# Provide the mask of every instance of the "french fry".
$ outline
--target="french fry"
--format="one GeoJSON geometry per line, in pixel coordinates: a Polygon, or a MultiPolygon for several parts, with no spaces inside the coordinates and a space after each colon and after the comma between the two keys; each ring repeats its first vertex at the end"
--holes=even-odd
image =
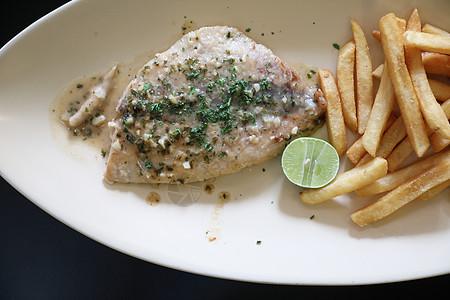
{"type": "Polygon", "coordinates": [[[422,157],[429,147],[430,143],[425,129],[425,125],[409,72],[405,63],[405,58],[401,32],[394,14],[391,13],[384,16],[380,21],[380,29],[383,49],[392,83],[393,84],[397,100],[407,132],[417,156],[422,157]]]}
{"type": "MultiPolygon", "coordinates": [[[[397,17],[397,21],[400,28],[404,31],[406,30],[406,20],[402,19],[397,17]]],[[[373,30],[372,32],[372,36],[377,40],[380,42],[381,42],[381,34],[379,30],[373,30]]],[[[380,72],[380,76],[381,78],[381,74],[380,72]]]]}
{"type": "Polygon", "coordinates": [[[441,35],[445,35],[450,36],[450,33],[440,28],[435,26],[428,23],[425,23],[422,29],[423,32],[428,33],[441,35]]]}
{"type": "Polygon", "coordinates": [[[445,189],[450,185],[450,180],[448,180],[444,182],[427,191],[418,197],[417,200],[428,200],[430,199],[441,192],[445,189]]]}
{"type": "Polygon", "coordinates": [[[450,56],[448,55],[443,54],[426,52],[422,52],[422,58],[425,69],[428,75],[429,74],[441,75],[443,76],[450,77],[450,56]]]}
{"type": "Polygon", "coordinates": [[[426,158],[412,164],[404,168],[400,169],[381,178],[368,185],[356,190],[357,194],[362,197],[369,196],[385,192],[392,190],[410,179],[436,164],[439,164],[446,160],[450,160],[450,150],[434,154],[426,158]]]}
{"type": "Polygon", "coordinates": [[[385,67],[382,74],[380,85],[378,89],[365,131],[362,139],[363,145],[367,152],[373,157],[375,157],[381,140],[385,125],[392,111],[395,99],[394,89],[393,89],[387,68],[385,67]]]}
{"type": "MultiPolygon", "coordinates": [[[[432,130],[437,132],[442,136],[450,140],[450,125],[443,110],[435,98],[428,81],[422,61],[421,54],[421,50],[413,46],[406,45],[405,50],[406,65],[407,65],[420,106],[423,115],[428,125],[432,130]]],[[[421,31],[421,26],[420,19],[416,8],[413,12],[408,22],[407,29],[412,32],[421,31]]]]}
{"type": "Polygon", "coordinates": [[[350,170],[340,174],[329,184],[323,188],[306,190],[301,193],[301,197],[302,201],[308,204],[316,204],[333,198],[350,192],[369,184],[386,175],[387,171],[387,163],[385,159],[379,158],[374,158],[372,161],[360,167],[356,167],[350,170]]]}
{"type": "Polygon", "coordinates": [[[450,54],[450,36],[439,35],[421,32],[407,30],[403,35],[405,40],[405,45],[408,46],[416,47],[424,51],[426,51],[444,54],[450,54]]]}
{"type": "Polygon", "coordinates": [[[402,117],[398,117],[394,122],[386,131],[381,138],[380,145],[375,156],[379,156],[385,158],[389,155],[398,143],[402,141],[402,140],[407,134],[403,119],[402,117]]]}
{"type": "Polygon", "coordinates": [[[355,167],[358,167],[367,163],[371,161],[374,158],[368,153],[366,153],[362,158],[356,165],[355,167]]]}
{"type": "Polygon", "coordinates": [[[411,154],[414,151],[410,142],[409,138],[406,137],[406,138],[401,141],[394,149],[389,155],[386,159],[388,162],[388,168],[390,172],[394,172],[411,154]]]}
{"type": "MultiPolygon", "coordinates": [[[[367,154],[367,152],[362,143],[362,136],[360,136],[352,145],[352,146],[348,148],[346,154],[349,160],[354,164],[358,164],[363,157],[367,154]]],[[[394,114],[391,114],[388,119],[383,130],[384,131],[386,131],[394,122],[397,119],[394,114]]]]}
{"type": "MultiPolygon", "coordinates": [[[[382,156],[387,159],[389,171],[393,172],[397,169],[399,165],[409,157],[414,150],[412,147],[409,137],[405,137],[395,148],[387,149],[385,150],[388,150],[384,153],[388,155],[386,156],[388,157],[382,156]]],[[[426,131],[428,136],[430,136],[433,132],[427,125],[426,127],[426,131]]]]}
{"type": "MultiPolygon", "coordinates": [[[[450,58],[447,66],[444,61],[443,64],[439,66],[439,61],[443,60],[442,57],[446,58],[446,55],[435,54],[431,53],[426,53],[422,52],[422,60],[425,70],[427,74],[441,75],[445,76],[450,77],[450,58]]],[[[431,88],[436,99],[440,101],[444,101],[450,98],[450,85],[440,81],[428,78],[428,81],[431,88]]],[[[380,80],[383,70],[384,64],[380,64],[372,73],[372,76],[380,80]]]]}
{"type": "MultiPolygon", "coordinates": [[[[406,160],[413,151],[411,144],[407,136],[403,141],[399,143],[387,158],[389,171],[393,172],[399,167],[401,163],[406,160]]],[[[445,139],[441,137],[438,133],[433,133],[431,129],[427,128],[427,134],[432,135],[430,139],[433,148],[435,152],[438,152],[445,148],[450,142],[450,140],[445,139]]],[[[441,105],[446,115],[447,119],[450,119],[450,99],[441,105]]]]}
{"type": "Polygon", "coordinates": [[[371,74],[372,70],[372,64],[366,39],[363,31],[360,25],[355,20],[351,20],[351,24],[355,45],[355,52],[356,94],[356,105],[358,128],[358,133],[363,134],[366,128],[373,102],[373,79],[371,74]]]}
{"type": "Polygon", "coordinates": [[[378,79],[382,79],[381,78],[383,71],[384,64],[380,64],[372,73],[372,76],[378,79]]]}
{"type": "MultiPolygon", "coordinates": [[[[450,144],[450,139],[447,139],[442,136],[438,133],[434,133],[431,137],[430,141],[433,148],[435,152],[439,152],[444,149],[444,148],[450,144]]],[[[447,101],[443,103],[441,107],[442,107],[445,113],[447,118],[450,119],[450,99],[447,100],[447,101]]]]}
{"type": "Polygon", "coordinates": [[[361,27],[355,20],[351,20],[353,39],[347,42],[340,51],[338,55],[336,80],[330,70],[319,70],[319,77],[324,95],[328,101],[327,124],[330,141],[341,157],[346,146],[345,125],[353,132],[358,132],[361,136],[346,150],[346,155],[355,167],[339,175],[329,184],[319,189],[304,189],[300,194],[301,200],[307,204],[316,204],[353,191],[360,196],[370,196],[382,193],[387,193],[376,201],[354,212],[351,217],[356,224],[364,226],[387,216],[413,200],[427,200],[444,191],[450,184],[450,149],[445,149],[450,143],[450,85],[438,77],[427,78],[429,74],[450,77],[450,33],[442,29],[426,23],[422,30],[419,13],[415,9],[407,22],[391,13],[381,17],[378,30],[372,30],[372,36],[381,43],[386,61],[373,70],[367,40],[361,27]],[[414,152],[419,158],[413,163],[402,168],[403,162],[414,152]],[[374,94],[373,78],[379,79],[378,91],[374,94]],[[436,153],[423,157],[431,145],[436,153]]]}
{"type": "Polygon", "coordinates": [[[344,45],[341,49],[338,56],[337,65],[337,71],[336,76],[337,84],[341,99],[342,103],[342,107],[344,118],[345,123],[349,129],[353,132],[357,132],[357,125],[356,108],[355,99],[354,76],[355,54],[355,44],[353,40],[351,40],[344,45]]]}
{"type": "Polygon", "coordinates": [[[428,81],[431,89],[436,99],[440,101],[445,101],[449,99],[450,99],[450,85],[440,81],[432,79],[429,79],[428,81]]]}
{"type": "MultiPolygon", "coordinates": [[[[447,84],[441,81],[436,80],[434,79],[428,78],[428,83],[435,98],[436,99],[440,101],[444,101],[448,99],[450,99],[450,85],[447,84]]],[[[381,79],[381,77],[383,70],[384,64],[380,64],[372,73],[373,78],[381,79]]]]}
{"type": "Polygon", "coordinates": [[[432,146],[435,152],[440,152],[450,144],[450,139],[446,139],[442,137],[439,134],[435,133],[437,134],[432,135],[430,139],[432,146]]]}
{"type": "MultiPolygon", "coordinates": [[[[378,157],[387,158],[392,152],[396,145],[402,141],[406,136],[406,130],[403,121],[402,117],[398,117],[392,124],[384,133],[379,144],[379,147],[377,151],[375,156],[378,157]]],[[[368,162],[373,158],[368,152],[358,163],[356,166],[359,166],[368,162]]]]}
{"type": "Polygon", "coordinates": [[[362,143],[362,136],[359,137],[352,145],[346,152],[346,154],[349,160],[355,165],[367,154],[367,152],[362,143]]]}
{"type": "Polygon", "coordinates": [[[328,70],[321,69],[318,73],[322,89],[324,96],[328,103],[326,114],[326,122],[329,136],[331,144],[335,147],[339,156],[342,156],[345,152],[347,148],[346,136],[346,132],[341,102],[335,79],[332,72],[328,70]]]}
{"type": "Polygon", "coordinates": [[[425,192],[433,188],[450,179],[450,159],[447,160],[430,168],[411,180],[401,185],[378,200],[358,210],[351,215],[351,219],[357,224],[362,227],[371,223],[379,220],[391,214],[403,206],[417,198],[425,192]]]}

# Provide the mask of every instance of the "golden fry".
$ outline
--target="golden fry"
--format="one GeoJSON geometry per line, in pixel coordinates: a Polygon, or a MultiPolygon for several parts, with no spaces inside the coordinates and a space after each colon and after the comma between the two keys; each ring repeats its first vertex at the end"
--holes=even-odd
{"type": "Polygon", "coordinates": [[[327,70],[321,69],[318,73],[323,93],[326,100],[328,104],[326,114],[326,122],[329,136],[331,144],[335,147],[340,157],[344,154],[347,148],[346,136],[346,132],[341,102],[335,79],[331,71],[327,70]]]}
{"type": "Polygon", "coordinates": [[[425,23],[422,29],[423,32],[428,33],[442,35],[450,36],[450,33],[442,29],[428,23],[425,23]]]}
{"type": "Polygon", "coordinates": [[[405,40],[405,45],[408,46],[416,47],[424,51],[426,51],[444,54],[450,54],[450,36],[446,36],[427,33],[421,32],[411,31],[407,30],[403,35],[405,40]]]}
{"type": "MultiPolygon", "coordinates": [[[[450,85],[438,80],[428,78],[428,82],[434,95],[436,99],[440,101],[444,101],[448,99],[450,99],[450,85]]],[[[372,73],[373,77],[380,80],[383,72],[384,64],[380,64],[372,73]]]]}
{"type": "Polygon", "coordinates": [[[430,143],[425,129],[425,125],[409,72],[405,63],[405,58],[401,32],[394,14],[390,13],[383,17],[380,21],[380,29],[384,54],[385,54],[386,62],[399,106],[408,136],[415,151],[418,157],[422,157],[429,147],[430,143]]]}
{"type": "MultiPolygon", "coordinates": [[[[433,148],[435,152],[439,152],[449,145],[450,143],[450,139],[447,139],[442,136],[438,133],[434,133],[431,137],[431,143],[433,148]]],[[[441,105],[445,113],[447,118],[450,119],[450,99],[449,99],[441,105]]]]}
{"type": "Polygon", "coordinates": [[[440,101],[445,101],[449,99],[450,99],[450,85],[447,84],[443,82],[432,79],[429,79],[429,84],[432,91],[436,99],[440,101]]]}
{"type": "Polygon", "coordinates": [[[361,136],[347,149],[346,154],[349,160],[355,165],[362,159],[367,152],[364,147],[362,143],[362,136],[361,136]]]}
{"type": "Polygon", "coordinates": [[[380,145],[377,151],[376,155],[384,158],[388,157],[397,144],[403,140],[406,137],[407,133],[402,117],[398,117],[394,122],[386,131],[381,138],[380,145]]]}
{"type": "Polygon", "coordinates": [[[450,180],[448,180],[444,182],[427,191],[418,197],[417,200],[428,200],[430,199],[441,192],[445,189],[450,185],[450,180]]]}
{"type": "Polygon", "coordinates": [[[436,152],[440,152],[450,144],[450,139],[446,139],[442,137],[438,134],[437,133],[433,135],[432,135],[430,139],[433,149],[436,152]]]}
{"type": "Polygon", "coordinates": [[[370,162],[360,167],[356,167],[350,170],[340,174],[328,185],[319,189],[309,189],[302,192],[301,197],[302,201],[308,204],[316,204],[333,198],[350,192],[369,184],[386,175],[387,171],[387,163],[385,159],[381,158],[375,158],[370,162]]]}
{"type": "MultiPolygon", "coordinates": [[[[362,136],[360,136],[352,145],[347,151],[346,154],[349,160],[354,164],[358,164],[361,160],[367,153],[367,152],[362,143],[362,136]]],[[[391,114],[388,119],[383,130],[384,131],[390,127],[394,122],[397,119],[394,114],[391,114]]]]}
{"type": "MultiPolygon", "coordinates": [[[[450,77],[450,56],[446,55],[428,52],[422,52],[422,59],[425,70],[427,74],[441,75],[443,76],[450,77]]],[[[380,79],[382,72],[383,64],[379,65],[372,73],[375,78],[380,79]]],[[[447,99],[449,98],[445,98],[445,100],[447,99]]]]}
{"type": "Polygon", "coordinates": [[[374,158],[368,153],[366,153],[362,158],[356,165],[356,167],[360,167],[360,166],[365,164],[371,161],[374,158]]]}
{"type": "MultiPolygon", "coordinates": [[[[404,19],[398,18],[397,17],[397,21],[400,28],[404,31],[406,30],[406,21],[404,19]]],[[[381,34],[379,30],[374,30],[372,31],[372,35],[377,41],[381,42],[381,34]]],[[[380,78],[381,76],[381,71],[380,73],[380,78]]]]}
{"type": "MultiPolygon", "coordinates": [[[[394,172],[399,166],[402,163],[406,160],[413,151],[410,141],[407,136],[403,141],[399,143],[387,158],[389,171],[394,172]]],[[[427,134],[429,135],[433,134],[430,139],[432,145],[435,152],[438,152],[444,149],[450,142],[450,140],[442,138],[438,133],[433,133],[431,129],[427,128],[427,134]]],[[[446,115],[447,119],[450,119],[450,99],[441,105],[446,115]]]]}
{"type": "Polygon", "coordinates": [[[369,196],[389,191],[394,189],[403,183],[407,181],[416,176],[425,170],[436,164],[439,164],[446,160],[450,160],[450,150],[448,150],[443,152],[434,154],[426,158],[412,164],[406,167],[389,174],[384,177],[379,179],[372,183],[360,189],[356,190],[357,194],[361,196],[369,196]]]}
{"type": "MultiPolygon", "coordinates": [[[[420,106],[423,115],[428,125],[432,130],[437,132],[444,137],[450,139],[450,125],[442,108],[436,100],[429,84],[425,70],[423,66],[420,49],[407,45],[405,48],[405,54],[406,62],[420,106]]],[[[408,30],[414,32],[421,29],[421,25],[419,16],[417,10],[414,10],[408,22],[408,30]]]]}
{"type": "Polygon", "coordinates": [[[372,76],[378,79],[382,79],[381,78],[383,72],[384,64],[380,64],[372,73],[372,76]]]}
{"type": "Polygon", "coordinates": [[[388,168],[390,172],[394,172],[411,154],[414,151],[408,137],[407,137],[401,141],[394,149],[389,155],[386,159],[388,162],[388,168]]]}
{"type": "Polygon", "coordinates": [[[353,132],[357,132],[357,123],[356,110],[355,97],[354,76],[355,54],[355,44],[353,40],[351,40],[344,45],[341,49],[339,53],[337,64],[337,73],[336,80],[342,103],[342,107],[344,118],[345,123],[349,129],[353,132]]]}
{"type": "Polygon", "coordinates": [[[426,52],[422,52],[422,58],[425,69],[428,75],[429,74],[441,75],[443,76],[450,77],[450,56],[448,55],[436,53],[426,52]]]}
{"type": "Polygon", "coordinates": [[[385,67],[382,74],[381,80],[369,118],[365,132],[364,132],[362,141],[364,147],[371,156],[375,157],[381,140],[385,125],[392,111],[395,99],[394,89],[393,89],[387,68],[385,67]]]}
{"type": "Polygon", "coordinates": [[[358,133],[363,134],[366,128],[373,102],[373,79],[371,74],[372,72],[372,64],[366,39],[363,31],[360,25],[355,20],[351,20],[352,31],[355,43],[355,55],[356,89],[356,103],[358,127],[358,133]]]}
{"type": "Polygon", "coordinates": [[[360,226],[364,226],[381,219],[391,214],[406,204],[417,198],[425,192],[433,188],[450,179],[450,158],[440,164],[435,165],[418,176],[396,188],[378,200],[365,207],[358,210],[351,215],[351,219],[360,226]]]}

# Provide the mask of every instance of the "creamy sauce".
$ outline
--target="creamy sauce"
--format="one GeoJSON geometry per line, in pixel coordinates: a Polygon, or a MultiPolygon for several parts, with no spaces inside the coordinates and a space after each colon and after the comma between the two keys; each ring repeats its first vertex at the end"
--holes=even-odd
{"type": "MultiPolygon", "coordinates": [[[[102,82],[103,78],[108,70],[88,75],[83,76],[74,80],[61,90],[53,102],[50,108],[50,121],[54,138],[57,143],[64,152],[70,155],[78,156],[74,154],[72,143],[82,141],[85,145],[93,147],[93,151],[103,157],[107,157],[111,143],[111,136],[113,130],[108,127],[108,122],[112,120],[117,116],[116,107],[124,91],[129,83],[141,67],[154,56],[154,50],[149,52],[139,55],[131,62],[124,62],[118,63],[117,71],[114,79],[114,83],[107,96],[105,102],[93,115],[103,115],[105,118],[105,122],[99,126],[92,125],[93,117],[86,123],[81,126],[74,128],[68,127],[68,121],[70,117],[76,113],[81,106],[86,100],[93,87],[102,82]],[[61,128],[65,129],[66,137],[61,139],[61,128]]],[[[307,83],[308,87],[318,84],[317,68],[308,66],[301,63],[288,63],[289,66],[297,70],[307,83]]]]}
{"type": "Polygon", "coordinates": [[[90,120],[87,124],[74,128],[68,127],[68,120],[77,111],[87,98],[93,87],[100,83],[108,70],[82,76],[72,81],[58,93],[51,105],[50,109],[51,127],[53,136],[58,145],[65,153],[78,158],[74,153],[72,147],[78,142],[82,140],[84,145],[93,147],[95,152],[104,157],[107,156],[111,142],[110,136],[112,131],[108,126],[108,121],[113,120],[117,113],[116,107],[121,96],[126,87],[133,78],[139,69],[154,55],[154,51],[151,51],[137,56],[130,62],[120,62],[118,65],[112,88],[108,92],[105,102],[96,113],[104,115],[106,120],[102,126],[93,126],[90,120]]]}

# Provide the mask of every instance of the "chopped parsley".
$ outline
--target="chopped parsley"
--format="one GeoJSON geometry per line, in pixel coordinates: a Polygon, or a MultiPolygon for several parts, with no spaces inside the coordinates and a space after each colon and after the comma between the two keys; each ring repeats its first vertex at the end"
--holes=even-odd
{"type": "Polygon", "coordinates": [[[333,47],[338,50],[340,50],[340,48],[339,44],[335,43],[333,43],[333,47]]]}
{"type": "Polygon", "coordinates": [[[312,76],[316,74],[316,71],[312,70],[310,70],[307,74],[307,76],[310,80],[312,77],[312,76]]]}
{"type": "MultiPolygon", "coordinates": [[[[164,59],[163,64],[166,69],[166,73],[153,82],[144,82],[140,85],[130,89],[122,119],[125,128],[118,135],[122,135],[124,139],[135,146],[140,155],[140,164],[143,171],[147,170],[158,177],[164,170],[172,171],[173,167],[155,161],[153,154],[167,155],[173,150],[172,143],[179,143],[185,146],[193,146],[178,158],[186,168],[193,168],[195,159],[203,159],[207,164],[214,158],[222,158],[229,155],[222,148],[227,139],[239,139],[233,131],[242,127],[246,132],[248,125],[258,126],[257,119],[274,108],[278,111],[281,107],[276,107],[279,103],[272,95],[287,92],[283,88],[276,86],[267,78],[257,80],[241,76],[243,57],[239,59],[233,56],[227,48],[221,56],[216,58],[217,66],[215,70],[207,70],[208,65],[193,57],[187,57],[175,64],[164,59]],[[179,72],[180,77],[171,77],[173,72],[179,72]],[[182,78],[183,82],[177,82],[177,78],[182,78]]],[[[295,99],[292,95],[283,109],[287,110],[296,105],[295,99]]],[[[266,74],[272,74],[271,65],[268,61],[266,66],[266,74]]],[[[224,32],[227,39],[232,37],[231,32],[224,32]]],[[[154,66],[160,66],[155,57],[154,66]]],[[[233,154],[230,159],[239,157],[233,154]]],[[[187,49],[182,48],[180,54],[187,49]]],[[[251,32],[250,27],[245,32],[251,32]]]]}
{"type": "Polygon", "coordinates": [[[220,158],[225,157],[223,156],[227,156],[227,153],[226,152],[222,152],[217,156],[220,158]]]}

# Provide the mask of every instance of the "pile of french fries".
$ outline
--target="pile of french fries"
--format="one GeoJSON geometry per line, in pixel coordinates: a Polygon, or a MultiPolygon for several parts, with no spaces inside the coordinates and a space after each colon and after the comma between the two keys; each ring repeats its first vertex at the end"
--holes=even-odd
{"type": "Polygon", "coordinates": [[[309,204],[316,204],[353,191],[363,197],[384,193],[379,199],[356,211],[351,215],[351,219],[361,227],[388,216],[406,204],[416,199],[429,199],[446,189],[450,184],[450,151],[447,147],[450,143],[450,85],[446,83],[450,77],[450,33],[427,23],[422,27],[417,9],[412,12],[408,21],[397,17],[391,12],[380,19],[379,30],[374,30],[371,35],[381,43],[385,59],[384,63],[373,70],[368,44],[361,26],[355,20],[350,21],[354,39],[349,41],[341,48],[338,56],[336,78],[331,71],[322,69],[318,72],[323,93],[328,103],[326,118],[329,139],[341,158],[345,154],[355,167],[339,175],[328,185],[319,189],[305,189],[301,194],[302,201],[309,204]],[[360,136],[349,148],[347,144],[346,128],[360,136]],[[405,166],[405,159],[417,156],[414,163],[405,166]],[[375,94],[374,84],[378,79],[379,84],[375,94]]]}

